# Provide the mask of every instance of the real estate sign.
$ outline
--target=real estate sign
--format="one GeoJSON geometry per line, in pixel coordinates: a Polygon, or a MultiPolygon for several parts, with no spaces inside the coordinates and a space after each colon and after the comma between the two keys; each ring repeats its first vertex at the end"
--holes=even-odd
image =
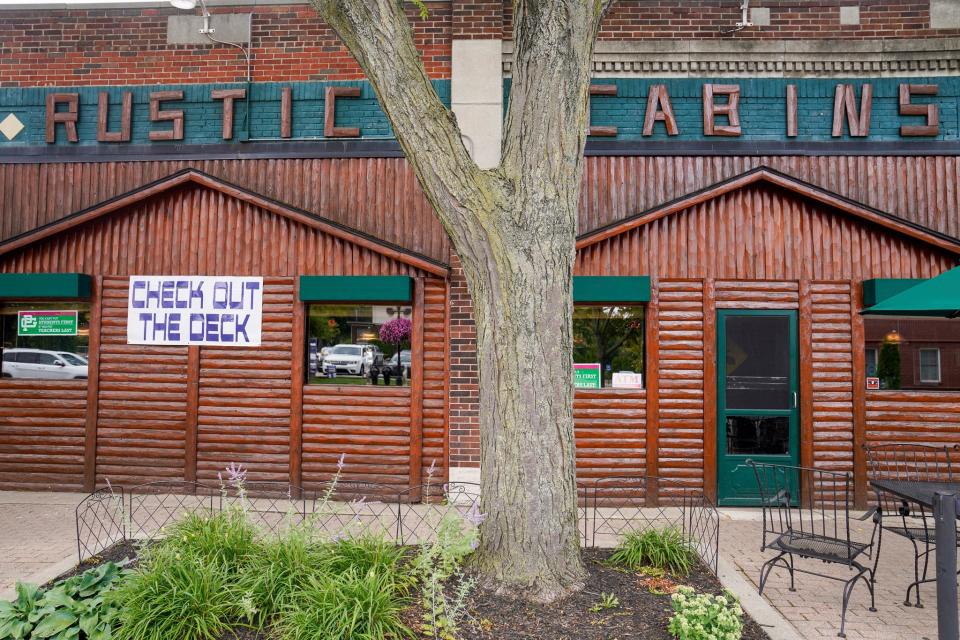
{"type": "Polygon", "coordinates": [[[18,311],[18,336],[76,336],[78,332],[78,314],[76,310],[66,311],[35,310],[37,311],[18,311]]]}
{"type": "Polygon", "coordinates": [[[127,335],[129,344],[156,345],[207,345],[248,347],[261,345],[263,288],[263,277],[199,276],[131,276],[129,289],[127,335]]]}
{"type": "Polygon", "coordinates": [[[601,365],[597,363],[582,364],[574,363],[574,384],[575,388],[601,388],[601,365]]]}

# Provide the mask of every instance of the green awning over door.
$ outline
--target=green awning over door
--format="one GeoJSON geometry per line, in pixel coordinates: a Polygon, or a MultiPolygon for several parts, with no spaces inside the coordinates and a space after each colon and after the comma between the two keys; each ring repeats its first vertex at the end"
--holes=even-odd
{"type": "Polygon", "coordinates": [[[2,273],[0,277],[0,299],[81,299],[90,298],[92,293],[92,280],[90,275],[76,273],[2,273]]]}
{"type": "Polygon", "coordinates": [[[936,277],[923,281],[879,302],[863,311],[864,314],[940,317],[960,317],[960,267],[956,267],[936,277]]]}

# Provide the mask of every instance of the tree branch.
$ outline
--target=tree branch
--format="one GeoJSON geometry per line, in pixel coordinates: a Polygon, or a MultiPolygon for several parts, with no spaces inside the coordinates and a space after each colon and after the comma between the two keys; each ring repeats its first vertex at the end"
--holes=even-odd
{"type": "Polygon", "coordinates": [[[494,209],[503,194],[493,173],[481,170],[472,159],[464,145],[454,116],[438,97],[426,73],[413,39],[410,25],[401,0],[311,0],[312,5],[336,32],[358,62],[372,85],[408,160],[412,164],[426,194],[459,252],[468,242],[468,229],[489,231],[481,213],[494,209]]]}

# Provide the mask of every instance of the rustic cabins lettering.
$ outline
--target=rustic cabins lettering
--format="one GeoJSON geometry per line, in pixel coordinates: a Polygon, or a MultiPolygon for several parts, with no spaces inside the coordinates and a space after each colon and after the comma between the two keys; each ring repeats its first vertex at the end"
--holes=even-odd
{"type": "MultiPolygon", "coordinates": [[[[704,136],[738,137],[745,134],[740,117],[741,86],[737,84],[707,84],[702,85],[702,132],[704,136]]],[[[869,137],[874,96],[872,84],[863,83],[858,95],[853,84],[837,84],[834,93],[831,136],[842,137],[845,131],[852,137],[869,137]]],[[[938,106],[933,103],[925,104],[913,103],[913,96],[937,96],[938,84],[899,84],[899,115],[924,117],[925,123],[900,126],[899,134],[904,137],[934,137],[940,134],[938,106]]],[[[183,90],[168,90],[149,93],[149,118],[152,123],[169,124],[149,131],[149,141],[181,141],[185,134],[185,112],[171,107],[184,98],[183,90]]],[[[56,93],[46,95],[46,143],[55,144],[57,124],[62,126],[68,142],[79,143],[78,128],[80,109],[79,93],[56,93]]],[[[653,84],[648,89],[642,133],[645,138],[654,134],[657,122],[661,122],[668,137],[681,134],[666,84],[653,84]]],[[[124,92],[121,96],[119,129],[111,131],[108,124],[110,113],[109,92],[103,91],[98,95],[97,142],[130,142],[133,107],[132,92],[124,92]]],[[[330,138],[354,138],[362,136],[360,127],[337,127],[335,120],[337,99],[361,97],[360,87],[330,86],[325,89],[323,136],[330,138]]],[[[222,103],[222,140],[232,140],[234,135],[234,115],[236,102],[247,99],[246,89],[212,89],[209,99],[222,103]]],[[[798,137],[800,119],[797,84],[788,84],[785,89],[786,116],[784,125],[786,137],[798,137]]],[[[281,89],[279,138],[293,138],[293,94],[290,86],[281,89]]],[[[616,84],[591,84],[590,96],[617,97],[618,88],[616,84]]],[[[595,126],[590,124],[589,135],[599,137],[617,137],[617,126],[595,126]]]]}

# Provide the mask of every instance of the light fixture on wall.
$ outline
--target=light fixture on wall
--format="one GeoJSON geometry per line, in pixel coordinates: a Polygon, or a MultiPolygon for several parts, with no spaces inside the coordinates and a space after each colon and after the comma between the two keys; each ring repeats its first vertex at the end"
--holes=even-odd
{"type": "Polygon", "coordinates": [[[902,342],[902,337],[896,329],[892,329],[891,331],[887,333],[884,337],[884,342],[887,343],[898,344],[902,342]]]}
{"type": "MultiPolygon", "coordinates": [[[[224,41],[215,39],[211,34],[215,33],[215,29],[210,26],[211,22],[211,15],[206,5],[205,0],[198,1],[202,11],[203,23],[199,33],[203,35],[213,43],[235,47],[241,50],[245,57],[247,69],[246,72],[246,81],[248,84],[252,81],[251,74],[251,58],[249,50],[239,43],[224,41]]],[[[183,10],[194,10],[197,6],[198,0],[173,0],[168,0],[173,7],[183,10]]]]}

